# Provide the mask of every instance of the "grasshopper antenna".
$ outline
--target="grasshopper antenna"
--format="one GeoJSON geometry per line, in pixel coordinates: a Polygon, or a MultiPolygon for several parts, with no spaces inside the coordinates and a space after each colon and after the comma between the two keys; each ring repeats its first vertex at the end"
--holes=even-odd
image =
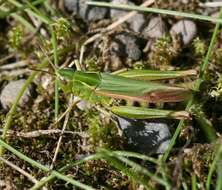
{"type": "Polygon", "coordinates": [[[30,70],[42,72],[55,76],[56,76],[56,74],[51,72],[39,69],[31,67],[30,69],[29,67],[30,70]]]}
{"type": "Polygon", "coordinates": [[[58,68],[54,65],[49,57],[46,53],[44,49],[43,49],[41,45],[39,45],[39,49],[40,48],[42,52],[48,60],[49,63],[56,73],[56,71],[60,68],[58,68]]]}

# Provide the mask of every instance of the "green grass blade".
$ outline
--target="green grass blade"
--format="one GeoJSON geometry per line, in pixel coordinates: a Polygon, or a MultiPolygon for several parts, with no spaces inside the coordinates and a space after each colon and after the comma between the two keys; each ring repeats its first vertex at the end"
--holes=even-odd
{"type": "MultiPolygon", "coordinates": [[[[53,48],[53,55],[55,67],[58,67],[58,58],[57,41],[56,34],[52,26],[51,29],[51,36],[52,34],[51,40],[53,48]]],[[[55,121],[57,121],[59,113],[59,81],[58,77],[56,77],[55,84],[55,121]]]]}
{"type": "Polygon", "coordinates": [[[63,175],[56,171],[52,171],[56,177],[65,181],[72,184],[73,185],[82,189],[89,190],[95,190],[95,189],[78,181],[71,178],[72,177],[68,177],[64,175],[63,175]]]}
{"type": "Polygon", "coordinates": [[[213,126],[211,122],[206,118],[206,116],[202,110],[201,106],[194,104],[192,107],[191,111],[195,118],[199,126],[199,127],[203,133],[209,143],[214,142],[215,142],[217,138],[216,131],[213,126]]]}
{"type": "Polygon", "coordinates": [[[0,145],[6,149],[11,152],[15,155],[19,157],[20,159],[24,160],[29,163],[33,166],[34,166],[40,169],[45,172],[47,172],[50,170],[45,166],[44,166],[38,162],[33,160],[20,152],[15,149],[6,143],[2,140],[0,138],[0,145]]]}
{"type": "MultiPolygon", "coordinates": [[[[115,154],[120,156],[136,158],[141,159],[145,161],[148,161],[154,164],[158,165],[159,163],[159,161],[151,157],[141,154],[133,152],[123,151],[113,151],[115,154]]],[[[101,155],[95,154],[82,159],[75,162],[70,163],[65,166],[62,168],[58,170],[61,174],[62,173],[74,167],[74,166],[82,164],[90,160],[94,160],[101,159],[102,157],[101,155]]],[[[32,190],[37,190],[41,188],[47,183],[55,179],[57,177],[53,174],[51,174],[48,176],[43,178],[31,188],[29,189],[32,190]]]]}
{"type": "MultiPolygon", "coordinates": [[[[18,13],[23,11],[29,7],[26,5],[24,5],[24,6],[16,8],[16,9],[8,11],[4,11],[0,12],[0,18],[4,18],[8,16],[9,16],[14,13],[18,13]]],[[[31,3],[33,6],[34,6],[42,4],[45,0],[37,0],[31,3]]]]}
{"type": "MultiPolygon", "coordinates": [[[[31,24],[24,18],[18,14],[16,13],[11,13],[10,16],[11,16],[16,20],[18,21],[23,25],[30,31],[33,33],[37,32],[36,31],[36,30],[32,24],[31,24]]],[[[0,7],[0,10],[5,12],[9,10],[4,7],[0,7]]]]}
{"type": "Polygon", "coordinates": [[[154,164],[158,165],[159,163],[160,162],[156,159],[152,157],[146,156],[146,155],[134,152],[124,151],[113,151],[114,153],[120,156],[129,157],[136,158],[146,161],[148,161],[154,164]]]}
{"type": "Polygon", "coordinates": [[[8,0],[8,2],[14,5],[19,8],[24,8],[22,7],[27,6],[30,8],[28,9],[24,9],[24,11],[32,15],[40,20],[45,23],[48,24],[50,23],[50,19],[44,15],[39,11],[37,10],[39,9],[35,8],[35,6],[27,1],[25,2],[28,4],[24,5],[20,3],[15,0],[8,0]]]}
{"type": "Polygon", "coordinates": [[[144,80],[160,80],[176,78],[180,78],[188,76],[192,76],[197,75],[197,74],[196,70],[192,70],[178,71],[167,71],[149,70],[128,70],[130,71],[125,71],[117,74],[120,76],[121,76],[129,78],[144,80]]]}
{"type": "MultiPolygon", "coordinates": [[[[1,139],[5,140],[7,133],[7,132],[10,127],[13,117],[13,116],[17,109],[18,104],[22,96],[27,88],[36,76],[39,73],[36,71],[34,71],[25,82],[25,84],[23,85],[11,107],[7,115],[6,122],[4,126],[3,131],[1,138],[1,139]]],[[[40,65],[39,66],[40,69],[46,66],[47,64],[47,62],[46,61],[42,61],[44,62],[40,65]]],[[[0,144],[0,157],[4,152],[4,150],[2,146],[0,144]]]]}
{"type": "Polygon", "coordinates": [[[62,174],[54,170],[51,170],[47,167],[32,159],[18,151],[0,139],[0,145],[17,156],[21,159],[27,162],[33,166],[42,170],[45,172],[50,172],[56,176],[58,178],[70,183],[75,186],[79,187],[86,190],[93,190],[95,189],[91,187],[73,179],[62,174]]]}
{"type": "Polygon", "coordinates": [[[222,22],[222,20],[217,18],[213,18],[209,16],[200,15],[189,13],[182,12],[170,10],[160,9],[157,8],[143,7],[133,5],[117,4],[108,3],[104,2],[95,1],[91,1],[86,3],[89,5],[90,5],[106,7],[120,9],[128,10],[132,11],[147,12],[152,13],[163,14],[167,15],[183,17],[192,19],[196,19],[204,21],[216,22],[221,24],[222,22]]]}
{"type": "MultiPolygon", "coordinates": [[[[199,79],[196,83],[195,85],[195,89],[196,91],[199,89],[200,85],[204,79],[205,77],[205,70],[206,70],[209,63],[209,60],[212,55],[213,48],[216,42],[218,31],[219,31],[220,23],[217,23],[214,29],[213,35],[212,35],[210,44],[206,55],[201,66],[200,71],[201,75],[200,73],[199,79]]],[[[172,138],[168,149],[165,153],[162,159],[163,162],[166,162],[167,158],[168,158],[169,154],[176,142],[176,140],[180,133],[184,124],[184,120],[181,120],[177,127],[175,132],[172,138]]],[[[194,97],[192,95],[192,97],[189,101],[185,109],[189,111],[194,101],[194,97]]],[[[222,8],[221,8],[219,13],[219,17],[221,20],[222,14],[222,8]]]]}
{"type": "Polygon", "coordinates": [[[197,190],[197,182],[195,173],[194,174],[193,173],[191,177],[192,185],[192,190],[197,190]]]}
{"type": "Polygon", "coordinates": [[[37,9],[39,8],[37,8],[31,3],[27,0],[25,0],[25,1],[27,5],[30,9],[29,9],[34,15],[35,13],[35,16],[47,24],[53,23],[52,22],[51,18],[45,15],[40,11],[37,9]]]}
{"type": "MultiPolygon", "coordinates": [[[[67,171],[77,165],[80,165],[88,161],[92,160],[96,160],[101,158],[101,156],[96,154],[92,155],[91,155],[84,158],[80,160],[78,160],[74,162],[72,162],[63,167],[58,170],[59,173],[65,173],[63,172],[67,171]]],[[[57,176],[53,173],[52,172],[49,176],[45,177],[44,177],[37,183],[31,188],[29,189],[32,190],[37,190],[41,188],[47,183],[54,180],[56,177],[57,176]]]]}
{"type": "Polygon", "coordinates": [[[123,162],[132,167],[132,168],[140,173],[141,173],[150,177],[157,182],[162,185],[166,187],[166,189],[170,189],[170,183],[169,185],[168,181],[165,180],[156,175],[151,173],[150,171],[149,173],[149,170],[134,162],[124,157],[120,156],[119,155],[119,159],[123,162]]]}
{"type": "Polygon", "coordinates": [[[222,154],[220,151],[220,157],[217,164],[217,177],[216,186],[216,190],[221,190],[222,188],[222,154]]]}
{"type": "MultiPolygon", "coordinates": [[[[219,160],[221,160],[222,148],[221,144],[220,143],[217,147],[217,150],[215,155],[213,161],[209,167],[210,168],[208,174],[206,182],[206,190],[210,190],[212,188],[210,188],[212,181],[211,182],[213,174],[215,170],[219,160]]],[[[220,168],[219,166],[218,170],[220,168]]]]}
{"type": "Polygon", "coordinates": [[[103,158],[106,160],[115,167],[133,179],[135,182],[143,184],[145,187],[149,189],[148,182],[148,178],[151,178],[161,184],[165,186],[169,187],[169,186],[168,182],[165,181],[159,177],[152,173],[147,170],[147,169],[123,156],[120,156],[114,152],[105,149],[101,149],[97,152],[100,154],[105,157],[103,158]]]}
{"type": "MultiPolygon", "coordinates": [[[[7,132],[11,125],[14,113],[16,112],[18,103],[24,92],[28,85],[29,85],[39,72],[39,71],[34,71],[29,77],[26,81],[24,85],[18,94],[18,96],[16,98],[15,102],[13,102],[12,106],[9,111],[7,115],[6,122],[3,129],[3,133],[1,137],[4,141],[5,140],[7,132]]],[[[68,52],[74,49],[75,47],[75,45],[71,45],[70,47],[64,48],[59,51],[58,52],[58,56],[61,55],[63,55],[68,52]]],[[[48,65],[48,58],[44,59],[42,63],[38,66],[38,69],[40,70],[48,65]]],[[[3,148],[0,144],[0,157],[3,153],[3,148]]]]}
{"type": "Polygon", "coordinates": [[[135,182],[141,184],[148,189],[150,189],[149,188],[146,177],[140,174],[136,171],[133,169],[129,167],[123,162],[119,159],[119,156],[116,156],[110,151],[102,149],[101,151],[100,149],[98,153],[102,155],[105,160],[109,162],[109,164],[110,164],[122,172],[130,178],[135,182]]]}
{"type": "Polygon", "coordinates": [[[174,111],[170,110],[152,109],[140,107],[126,106],[119,106],[117,107],[112,107],[111,110],[114,114],[124,117],[134,119],[147,119],[164,118],[183,119],[190,119],[190,115],[188,112],[184,111],[174,111]]]}

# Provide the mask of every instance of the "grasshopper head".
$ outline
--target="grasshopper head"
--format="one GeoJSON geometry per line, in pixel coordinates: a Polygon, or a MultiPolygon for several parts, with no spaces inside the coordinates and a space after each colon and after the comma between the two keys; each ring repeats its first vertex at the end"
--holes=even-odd
{"type": "Polygon", "coordinates": [[[68,80],[72,80],[75,72],[75,70],[68,68],[64,69],[60,69],[57,71],[60,76],[63,77],[64,77],[64,79],[68,80]]]}
{"type": "Polygon", "coordinates": [[[75,72],[75,70],[68,68],[70,69],[61,69],[57,70],[57,74],[59,75],[60,81],[59,79],[59,84],[62,90],[66,93],[71,93],[72,91],[73,82],[71,81],[73,81],[73,77],[75,72]]]}

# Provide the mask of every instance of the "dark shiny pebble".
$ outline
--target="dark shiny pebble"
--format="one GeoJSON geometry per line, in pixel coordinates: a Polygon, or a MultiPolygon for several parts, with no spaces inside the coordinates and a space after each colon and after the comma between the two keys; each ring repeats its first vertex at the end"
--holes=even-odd
{"type": "Polygon", "coordinates": [[[171,137],[171,133],[170,132],[169,127],[166,123],[162,122],[155,121],[141,120],[137,120],[119,117],[115,118],[118,124],[119,129],[123,132],[123,134],[127,140],[128,144],[129,144],[133,151],[148,155],[153,154],[163,154],[167,149],[169,145],[171,137]]]}

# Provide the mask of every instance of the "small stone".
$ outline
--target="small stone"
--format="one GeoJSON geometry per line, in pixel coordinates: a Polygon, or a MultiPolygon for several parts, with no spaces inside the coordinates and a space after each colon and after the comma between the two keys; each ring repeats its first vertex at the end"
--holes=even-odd
{"type": "Polygon", "coordinates": [[[79,7],[80,4],[78,0],[64,0],[64,5],[67,10],[74,13],[75,14],[77,14],[80,6],[79,7]]]}
{"type": "Polygon", "coordinates": [[[118,117],[117,118],[118,126],[128,141],[129,145],[131,145],[134,150],[140,153],[147,154],[147,155],[154,154],[163,154],[167,149],[169,145],[171,137],[171,134],[169,128],[167,124],[162,122],[150,122],[146,120],[137,120],[118,117]]]}
{"type": "Polygon", "coordinates": [[[141,32],[146,22],[145,16],[142,14],[137,13],[137,14],[127,21],[129,23],[130,27],[130,29],[134,31],[135,32],[141,32]]]}
{"type": "Polygon", "coordinates": [[[196,24],[192,21],[188,20],[183,20],[179,21],[173,25],[170,31],[171,35],[176,35],[174,34],[181,35],[182,40],[184,45],[188,45],[195,37],[197,33],[197,28],[196,24]]]}
{"type": "MultiPolygon", "coordinates": [[[[142,28],[143,27],[145,22],[145,18],[143,14],[139,13],[136,14],[136,15],[126,21],[129,25],[131,30],[133,30],[135,32],[141,32],[142,28]]],[[[111,9],[110,12],[110,17],[113,19],[117,19],[121,18],[126,15],[126,14],[130,12],[130,11],[114,9],[111,9]]],[[[122,4],[135,5],[135,4],[127,0],[112,0],[112,3],[118,4],[122,4]]]]}
{"type": "Polygon", "coordinates": [[[189,0],[181,0],[181,3],[186,4],[190,3],[189,2],[189,0]]]}
{"type": "Polygon", "coordinates": [[[114,38],[113,41],[110,46],[111,52],[113,52],[119,56],[122,57],[126,57],[131,59],[134,61],[136,61],[140,59],[142,55],[142,52],[140,48],[140,40],[136,37],[127,33],[124,32],[124,33],[117,34],[114,38]]]}
{"type": "MultiPolygon", "coordinates": [[[[0,101],[2,105],[3,108],[7,110],[8,109],[9,109],[15,100],[17,96],[24,84],[26,80],[22,79],[15,81],[10,81],[3,89],[0,96],[0,101]]],[[[19,103],[20,106],[23,106],[29,102],[31,94],[31,89],[29,88],[27,88],[20,100],[19,103]]]]}
{"type": "Polygon", "coordinates": [[[112,53],[110,56],[110,64],[106,65],[105,64],[104,71],[106,72],[110,72],[110,71],[112,72],[117,71],[124,68],[124,65],[122,59],[116,54],[112,53]]]}
{"type": "Polygon", "coordinates": [[[162,19],[161,17],[154,17],[152,18],[151,18],[147,27],[145,27],[142,33],[145,38],[160,38],[162,37],[168,32],[167,27],[165,23],[162,19]]]}
{"type": "Polygon", "coordinates": [[[82,99],[76,96],[74,97],[74,101],[78,101],[79,99],[79,102],[75,105],[82,111],[83,111],[87,110],[91,108],[90,104],[86,101],[84,100],[80,100],[82,99]]]}
{"type": "MultiPolygon", "coordinates": [[[[219,11],[214,11],[216,12],[213,12],[210,16],[215,19],[217,19],[219,16],[219,11]]],[[[214,21],[212,21],[212,23],[217,23],[214,21]]]]}
{"type": "Polygon", "coordinates": [[[108,9],[106,8],[99,7],[93,6],[89,6],[86,4],[87,0],[64,0],[64,5],[67,10],[71,12],[73,12],[73,14],[77,14],[78,15],[83,19],[87,21],[97,21],[105,18],[108,13],[108,9]]]}
{"type": "MultiPolygon", "coordinates": [[[[117,9],[111,9],[110,12],[110,17],[113,19],[117,19],[122,17],[128,13],[129,11],[117,9]]],[[[116,4],[124,4],[135,5],[127,0],[112,0],[111,3],[116,4]]]]}

